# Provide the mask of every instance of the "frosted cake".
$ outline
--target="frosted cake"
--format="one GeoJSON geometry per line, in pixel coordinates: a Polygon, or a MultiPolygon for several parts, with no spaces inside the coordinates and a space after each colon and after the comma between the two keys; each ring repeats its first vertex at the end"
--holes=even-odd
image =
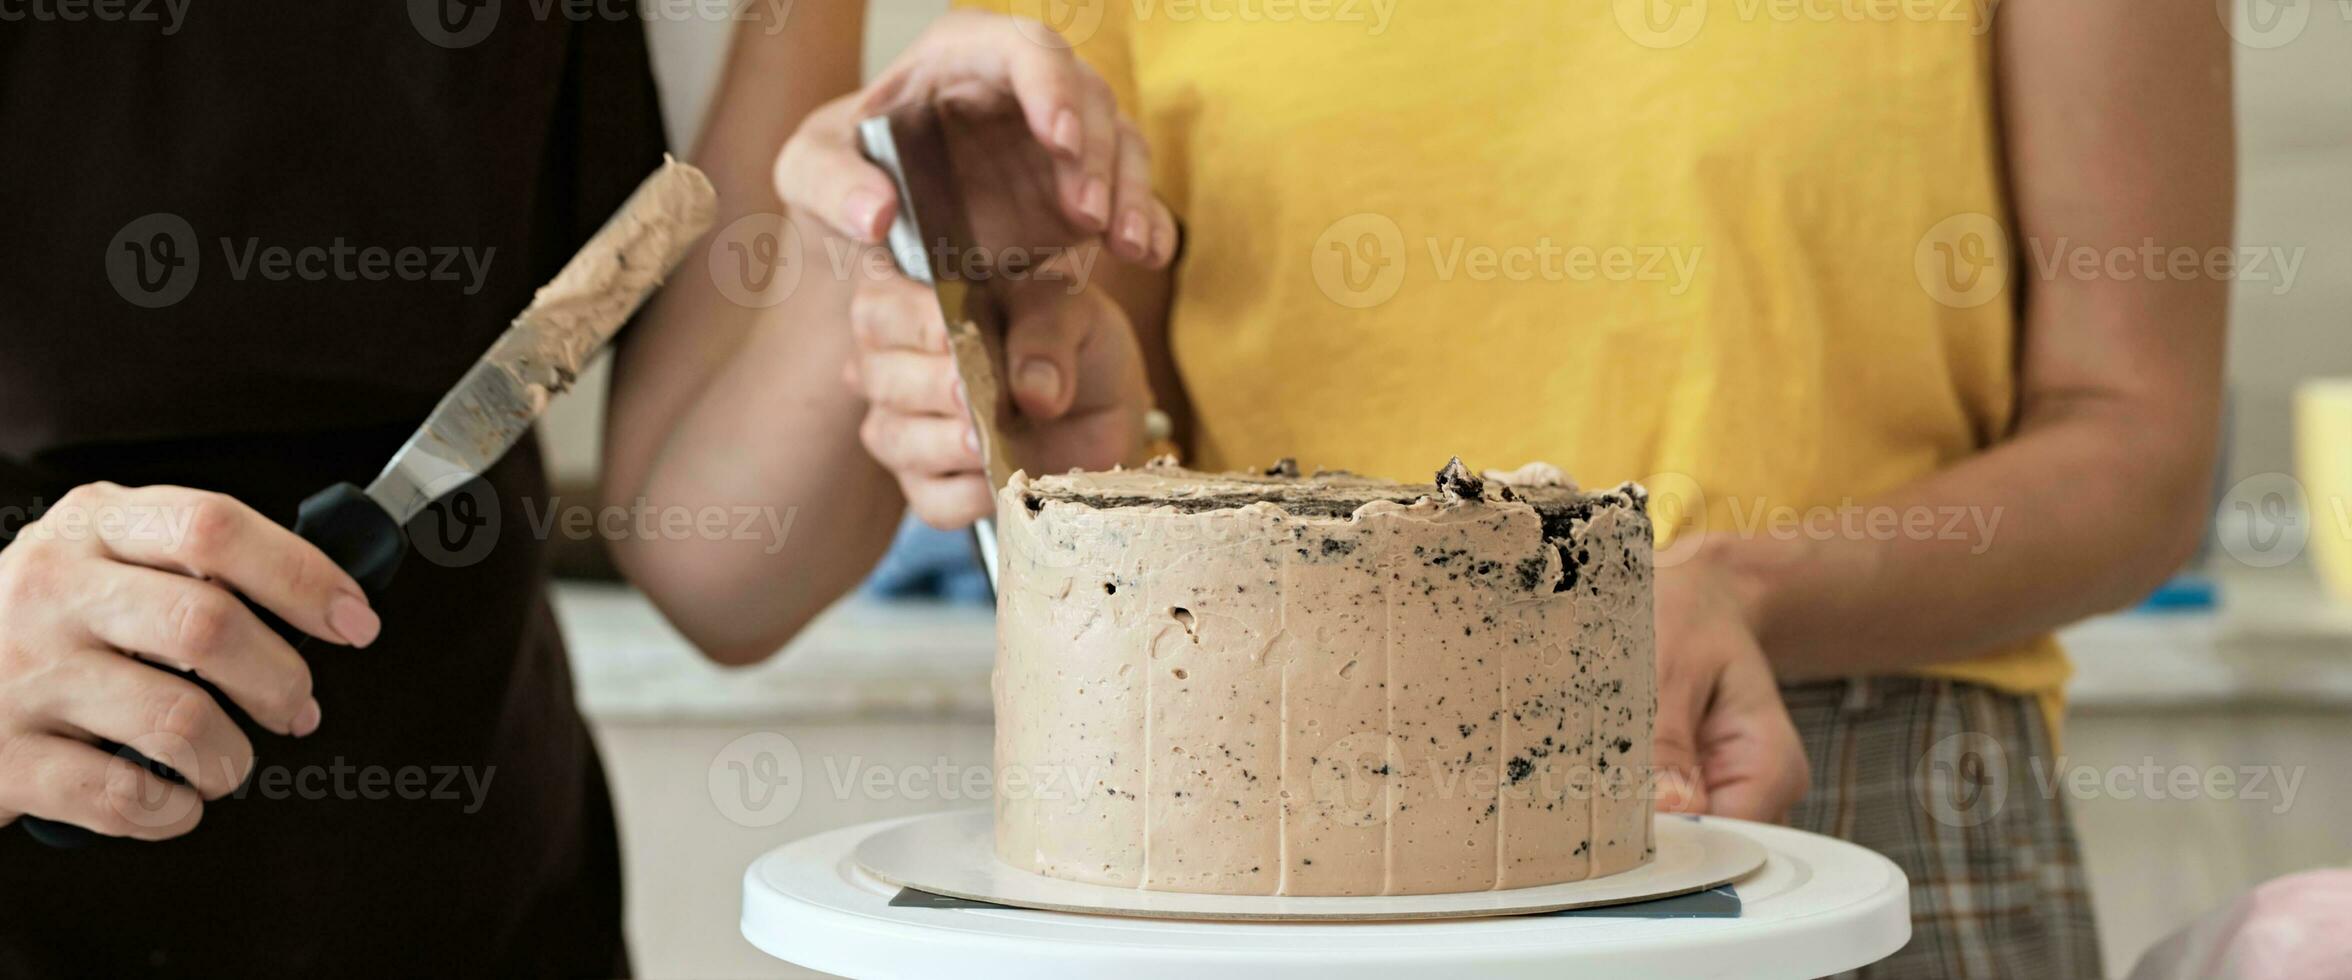
{"type": "Polygon", "coordinates": [[[1547,466],[1476,477],[1455,460],[1430,484],[1401,484],[1330,472],[1301,477],[1287,462],[1261,474],[1204,474],[1169,466],[1011,479],[998,501],[1002,559],[996,675],[996,850],[1004,862],[1053,877],[1145,889],[1248,895],[1396,895],[1520,888],[1612,874],[1644,864],[1653,852],[1648,771],[1654,693],[1650,529],[1638,485],[1582,494],[1547,466]]]}

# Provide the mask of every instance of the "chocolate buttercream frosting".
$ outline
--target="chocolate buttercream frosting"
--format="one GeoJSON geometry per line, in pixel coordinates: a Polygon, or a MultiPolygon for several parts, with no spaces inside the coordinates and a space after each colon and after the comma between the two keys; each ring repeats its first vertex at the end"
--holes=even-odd
{"type": "Polygon", "coordinates": [[[1302,476],[1289,460],[1257,473],[1204,474],[1161,463],[1140,469],[1012,478],[1000,497],[1000,649],[996,672],[997,852],[1009,864],[1051,876],[1149,889],[1234,894],[1327,895],[1417,894],[1525,887],[1616,873],[1643,864],[1653,852],[1647,786],[1654,693],[1650,528],[1638,485],[1582,494],[1551,466],[1477,476],[1455,459],[1429,484],[1403,484],[1332,472],[1302,476]]]}

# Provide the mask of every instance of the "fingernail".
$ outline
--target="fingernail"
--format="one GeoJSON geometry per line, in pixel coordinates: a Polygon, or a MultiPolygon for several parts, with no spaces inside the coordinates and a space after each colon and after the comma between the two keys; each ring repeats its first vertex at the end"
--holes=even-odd
{"type": "Polygon", "coordinates": [[[976,430],[967,427],[964,433],[964,444],[967,449],[975,454],[980,453],[980,445],[976,430]]]}
{"type": "Polygon", "coordinates": [[[1123,219],[1120,234],[1122,239],[1132,248],[1138,252],[1148,252],[1148,233],[1145,219],[1140,211],[1129,211],[1123,219]]]}
{"type": "Polygon", "coordinates": [[[327,616],[329,625],[342,637],[348,646],[363,648],[373,643],[381,631],[380,619],[364,600],[348,595],[339,595],[331,601],[327,616]]]}
{"type": "Polygon", "coordinates": [[[852,227],[852,231],[861,236],[871,233],[879,219],[879,214],[884,202],[878,195],[862,190],[851,193],[844,205],[852,227]]]}
{"type": "Polygon", "coordinates": [[[1061,381],[1059,369],[1051,362],[1043,359],[1031,359],[1023,364],[1018,373],[1016,384],[1031,400],[1051,402],[1058,398],[1061,381]]]}
{"type": "Polygon", "coordinates": [[[1076,154],[1080,152],[1082,135],[1080,120],[1071,109],[1062,109],[1057,115],[1053,124],[1052,137],[1055,146],[1065,153],[1076,154]]]}
{"type": "Polygon", "coordinates": [[[293,721],[291,732],[296,737],[307,737],[319,728],[322,720],[322,709],[316,699],[312,697],[298,712],[293,721]]]}
{"type": "Polygon", "coordinates": [[[1080,205],[1081,212],[1089,219],[1099,224],[1107,223],[1109,210],[1109,189],[1107,184],[1101,177],[1089,177],[1082,191],[1080,205]]]}
{"type": "Polygon", "coordinates": [[[969,411],[969,399],[963,381],[959,378],[953,386],[953,393],[959,407],[969,411]]]}

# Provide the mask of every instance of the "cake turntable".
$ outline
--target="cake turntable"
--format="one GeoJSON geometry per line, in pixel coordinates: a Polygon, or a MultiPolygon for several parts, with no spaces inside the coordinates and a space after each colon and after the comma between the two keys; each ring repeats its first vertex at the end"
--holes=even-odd
{"type": "Polygon", "coordinates": [[[989,853],[985,819],[951,814],[887,820],[825,832],[784,845],[754,861],[745,873],[741,932],[757,949],[804,967],[850,977],[970,977],[1103,976],[1129,980],[1215,976],[1222,980],[1352,980],[1444,974],[1501,977],[1617,976],[1802,978],[1828,975],[1875,962],[1902,947],[1910,938],[1907,879],[1891,861],[1861,846],[1790,828],[1722,818],[1659,817],[1660,859],[1668,858],[1678,823],[1739,838],[1763,852],[1762,865],[1736,879],[1736,917],[1619,917],[1582,910],[1550,914],[1482,914],[1469,918],[1275,921],[1256,917],[1175,918],[894,902],[903,888],[861,867],[860,846],[881,837],[876,851],[931,840],[956,827],[984,855],[989,853]],[[930,830],[897,834],[915,824],[930,830]]]}

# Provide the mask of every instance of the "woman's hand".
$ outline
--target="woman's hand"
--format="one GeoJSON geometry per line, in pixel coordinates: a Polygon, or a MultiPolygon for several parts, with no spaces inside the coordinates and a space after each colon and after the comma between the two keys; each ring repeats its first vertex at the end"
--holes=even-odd
{"type": "Polygon", "coordinates": [[[1659,673],[1653,761],[1658,773],[1658,808],[1676,812],[1701,812],[1769,822],[1779,821],[1810,786],[1809,766],[1733,576],[1709,560],[1703,543],[1682,562],[1657,568],[1655,595],[1659,673]]]}
{"type": "MultiPolygon", "coordinates": [[[[912,512],[936,528],[962,527],[995,510],[936,299],[928,288],[894,277],[860,284],[853,306],[853,327],[859,350],[844,372],[845,380],[868,400],[868,412],[859,432],[866,447],[896,478],[912,512]]],[[[1006,434],[1015,457],[1033,473],[1061,472],[1073,468],[1101,469],[1136,458],[1145,440],[1143,420],[1150,398],[1137,345],[1124,311],[1098,289],[1039,280],[1014,284],[1006,293],[1008,362],[1048,367],[1017,367],[1011,387],[1015,403],[1029,422],[1006,434]]]]}
{"type": "MultiPolygon", "coordinates": [[[[865,91],[817,109],[787,144],[777,164],[777,189],[796,215],[810,216],[858,244],[882,241],[898,205],[890,178],[862,158],[854,132],[860,119],[924,99],[938,106],[975,255],[948,256],[949,267],[977,271],[1006,326],[999,375],[1023,421],[1006,432],[1015,458],[1034,473],[1133,462],[1144,441],[1144,416],[1152,401],[1135,335],[1123,309],[1096,283],[1110,255],[1148,270],[1167,267],[1177,246],[1173,215],[1151,194],[1149,156],[1135,128],[1120,117],[1110,88],[1064,46],[1037,44],[1043,26],[992,14],[954,13],[943,19],[865,91]]],[[[895,476],[912,511],[934,527],[960,527],[994,510],[933,291],[867,262],[856,274],[850,314],[857,346],[843,377],[869,404],[860,433],[867,450],[895,476]]]]}
{"type": "MultiPolygon", "coordinates": [[[[1107,242],[1115,256],[1151,268],[1163,268],[1173,256],[1177,237],[1172,213],[1151,193],[1148,150],[1134,127],[1121,118],[1112,89],[1064,45],[1038,44],[1051,30],[1038,23],[990,13],[957,10],[943,16],[862,92],[838,99],[811,114],[778,155],[776,189],[795,217],[820,222],[856,243],[881,243],[897,211],[896,189],[889,177],[862,157],[855,128],[862,119],[925,100],[956,106],[960,116],[983,117],[1004,113],[1018,120],[1019,146],[1000,138],[976,148],[982,152],[1038,147],[1043,162],[1034,175],[1051,207],[1040,213],[1107,242]]],[[[1014,188],[965,177],[965,203],[974,209],[1014,188]]],[[[976,147],[967,141],[952,149],[960,170],[976,147]]]]}
{"type": "Polygon", "coordinates": [[[252,745],[218,703],[196,684],[135,660],[192,672],[211,682],[265,729],[299,738],[316,731],[322,719],[307,666],[297,652],[239,600],[240,594],[311,636],[358,648],[372,643],[381,627],[359,586],[320,551],[285,528],[223,495],[172,487],[125,488],[101,483],[75,488],[0,553],[0,825],[27,813],[112,835],[154,840],[186,834],[201,817],[202,802],[233,790],[252,768],[252,745]],[[182,774],[189,785],[174,785],[93,744],[101,740],[119,743],[182,774]]]}

